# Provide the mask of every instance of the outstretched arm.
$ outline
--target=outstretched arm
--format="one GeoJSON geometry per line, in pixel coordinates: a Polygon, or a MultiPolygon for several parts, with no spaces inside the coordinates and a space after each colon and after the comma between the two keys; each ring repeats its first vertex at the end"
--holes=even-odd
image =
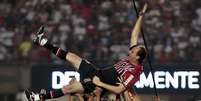
{"type": "Polygon", "coordinates": [[[147,6],[149,5],[145,4],[142,11],[141,11],[139,16],[134,27],[131,35],[130,44],[130,48],[136,45],[137,45],[137,41],[138,41],[139,34],[141,30],[142,23],[145,11],[147,10],[147,6]]]}

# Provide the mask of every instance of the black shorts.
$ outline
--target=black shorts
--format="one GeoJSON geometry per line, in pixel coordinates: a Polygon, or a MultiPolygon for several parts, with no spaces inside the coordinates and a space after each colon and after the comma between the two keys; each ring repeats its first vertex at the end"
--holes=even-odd
{"type": "Polygon", "coordinates": [[[116,85],[117,82],[119,82],[115,69],[113,67],[111,68],[99,69],[97,68],[91,63],[86,60],[83,59],[81,63],[78,71],[80,74],[80,81],[82,84],[84,89],[84,93],[89,93],[93,92],[94,88],[95,90],[96,85],[92,83],[92,80],[94,76],[98,76],[102,82],[104,82],[108,84],[115,85],[116,85]]]}
{"type": "Polygon", "coordinates": [[[116,71],[114,67],[107,67],[109,68],[100,69],[99,72],[100,77],[101,81],[106,83],[109,84],[114,85],[118,85],[116,83],[120,82],[118,78],[117,72],[116,71]]]}
{"type": "Polygon", "coordinates": [[[97,74],[98,74],[98,71],[96,67],[92,64],[86,60],[83,59],[81,63],[78,71],[80,74],[80,82],[81,82],[84,89],[84,93],[91,93],[95,88],[96,87],[92,82],[93,77],[97,74]]]}

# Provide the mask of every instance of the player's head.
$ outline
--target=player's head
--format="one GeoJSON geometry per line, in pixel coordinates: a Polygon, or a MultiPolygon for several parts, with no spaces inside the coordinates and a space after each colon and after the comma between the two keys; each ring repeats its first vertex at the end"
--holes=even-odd
{"type": "Polygon", "coordinates": [[[129,57],[131,61],[135,61],[141,63],[142,63],[145,58],[147,54],[147,52],[144,46],[142,45],[136,45],[135,47],[131,47],[129,53],[129,57]]]}

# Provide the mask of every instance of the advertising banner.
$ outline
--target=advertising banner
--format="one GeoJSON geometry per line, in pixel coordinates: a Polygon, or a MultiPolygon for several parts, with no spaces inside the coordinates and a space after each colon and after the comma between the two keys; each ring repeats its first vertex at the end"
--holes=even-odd
{"type": "MultiPolygon", "coordinates": [[[[158,65],[154,66],[154,72],[152,73],[147,66],[144,67],[144,71],[142,73],[140,77],[140,81],[136,83],[133,87],[136,91],[136,92],[143,93],[154,93],[154,81],[158,92],[163,93],[191,93],[200,92],[201,80],[200,73],[201,73],[200,69],[201,67],[198,65],[193,65],[184,64],[180,65],[162,66],[158,65]],[[153,78],[154,76],[154,80],[153,82],[153,78]]],[[[34,65],[32,71],[32,88],[37,90],[42,88],[51,89],[58,89],[69,83],[69,81],[73,78],[75,78],[79,81],[80,77],[79,73],[72,69],[71,67],[63,65],[56,65],[52,66],[48,65],[34,65]]]]}

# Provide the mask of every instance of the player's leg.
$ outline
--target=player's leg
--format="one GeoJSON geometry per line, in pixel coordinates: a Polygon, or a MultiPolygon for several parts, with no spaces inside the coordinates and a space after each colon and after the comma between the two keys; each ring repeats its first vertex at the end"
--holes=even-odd
{"type": "Polygon", "coordinates": [[[77,93],[83,93],[84,91],[84,89],[82,85],[79,81],[76,80],[71,83],[72,84],[67,85],[60,89],[54,90],[53,90],[49,92],[44,95],[40,95],[41,99],[44,99],[42,100],[47,99],[51,99],[60,97],[66,94],[77,93]]]}
{"type": "Polygon", "coordinates": [[[67,61],[74,67],[78,70],[79,68],[79,66],[82,60],[82,58],[77,55],[73,53],[68,51],[69,50],[64,50],[51,44],[48,40],[44,33],[45,33],[44,31],[44,27],[42,26],[39,30],[36,35],[33,36],[33,42],[39,45],[48,49],[49,50],[58,57],[62,59],[63,60],[67,61]]]}
{"type": "Polygon", "coordinates": [[[27,97],[28,100],[31,101],[37,101],[49,99],[52,99],[61,97],[67,94],[76,93],[84,93],[84,89],[81,83],[80,82],[75,80],[75,82],[74,80],[71,84],[67,85],[60,89],[52,90],[48,92],[37,94],[33,93],[32,91],[26,90],[25,93],[27,97]]]}

